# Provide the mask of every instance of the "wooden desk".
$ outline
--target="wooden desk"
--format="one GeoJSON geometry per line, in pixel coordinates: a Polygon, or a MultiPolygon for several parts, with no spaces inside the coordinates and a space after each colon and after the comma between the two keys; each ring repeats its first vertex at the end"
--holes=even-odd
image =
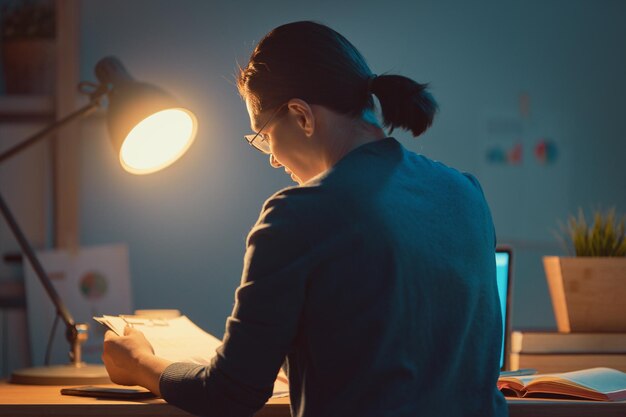
{"type": "MultiPolygon", "coordinates": [[[[189,417],[189,414],[159,399],[128,401],[101,400],[92,398],[60,395],[60,386],[33,386],[9,384],[5,382],[0,382],[0,417],[39,417],[43,416],[76,417],[189,417]]],[[[510,417],[613,417],[626,416],[626,402],[611,403],[580,401],[523,399],[508,400],[510,417]]],[[[289,398],[276,398],[269,401],[255,417],[290,417],[289,398]]]]}
{"type": "MultiPolygon", "coordinates": [[[[107,400],[85,397],[60,395],[61,386],[38,386],[11,384],[2,381],[0,385],[0,417],[37,417],[48,416],[73,417],[190,417],[190,414],[159,399],[124,401],[107,400]]],[[[289,397],[270,399],[263,409],[258,412],[254,417],[285,417],[290,416],[289,397]]]]}

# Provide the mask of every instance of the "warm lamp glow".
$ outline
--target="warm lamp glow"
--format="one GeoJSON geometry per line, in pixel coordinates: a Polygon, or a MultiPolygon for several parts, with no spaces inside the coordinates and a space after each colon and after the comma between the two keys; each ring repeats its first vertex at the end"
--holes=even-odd
{"type": "MultiPolygon", "coordinates": [[[[105,57],[96,64],[95,71],[99,83],[81,82],[78,87],[81,92],[89,96],[89,103],[60,119],[16,145],[0,152],[0,162],[18,153],[70,123],[102,107],[102,100],[105,96],[108,102],[107,121],[110,139],[114,149],[118,151],[121,164],[127,171],[136,174],[148,174],[169,166],[186,152],[195,138],[197,130],[197,121],[193,113],[181,107],[173,96],[153,85],[134,80],[116,57],[105,57]]],[[[104,366],[85,364],[82,360],[82,345],[87,339],[88,324],[76,322],[59,294],[11,212],[0,194],[0,214],[6,220],[22,251],[56,309],[56,316],[64,322],[66,329],[66,338],[70,346],[70,364],[23,369],[12,372],[11,383],[34,385],[81,385],[111,383],[110,379],[104,366]]]]}
{"type": "Polygon", "coordinates": [[[155,113],[139,122],[129,133],[121,146],[119,158],[124,169],[134,174],[147,174],[155,172],[170,165],[183,155],[191,145],[196,135],[197,127],[197,121],[192,112],[182,108],[172,108],[155,113]]]}

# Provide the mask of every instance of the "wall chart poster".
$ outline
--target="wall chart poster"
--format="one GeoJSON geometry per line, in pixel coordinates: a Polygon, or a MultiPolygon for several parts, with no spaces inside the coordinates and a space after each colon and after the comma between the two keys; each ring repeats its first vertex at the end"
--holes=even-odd
{"type": "MultiPolygon", "coordinates": [[[[75,251],[63,250],[40,251],[36,254],[58,293],[76,322],[89,324],[89,338],[83,345],[83,362],[101,364],[102,345],[105,328],[91,318],[105,314],[131,314],[133,310],[130,283],[128,246],[123,243],[103,246],[79,248],[75,251]]],[[[55,307],[29,262],[25,262],[25,280],[27,304],[27,313],[32,365],[37,366],[44,365],[46,350],[56,314],[55,307]]],[[[65,325],[59,317],[51,347],[50,364],[68,364],[70,347],[65,336],[65,325]]]]}

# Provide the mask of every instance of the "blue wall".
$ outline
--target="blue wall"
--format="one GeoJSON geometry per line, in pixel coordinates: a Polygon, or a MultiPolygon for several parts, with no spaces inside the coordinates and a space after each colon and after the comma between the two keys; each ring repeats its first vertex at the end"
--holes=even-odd
{"type": "Polygon", "coordinates": [[[244,1],[230,2],[146,0],[92,0],[82,2],[81,77],[93,80],[93,66],[102,55],[117,54],[137,78],[161,85],[195,110],[200,122],[198,138],[190,152],[171,168],[150,176],[133,176],[122,171],[107,140],[102,118],[95,117],[84,125],[81,184],[81,242],[86,245],[124,241],[129,243],[133,292],[136,308],[178,308],[203,327],[219,336],[233,304],[233,292],[239,282],[246,234],[255,221],[264,198],[291,182],[281,171],[271,169],[263,156],[253,151],[240,137],[250,131],[247,113],[233,83],[237,62],[244,64],[257,41],[273,27],[290,21],[308,19],[321,21],[340,31],[361,50],[375,73],[399,73],[430,84],[442,108],[433,128],[417,141],[402,132],[395,135],[409,148],[479,176],[492,208],[500,243],[511,243],[517,251],[514,315],[514,327],[551,327],[555,325],[539,256],[560,253],[551,232],[558,221],[580,206],[613,205],[626,211],[626,182],[623,170],[626,138],[624,98],[626,94],[626,1],[540,1],[321,1],[299,4],[293,1],[244,1]],[[517,166],[489,165],[484,153],[493,144],[507,146],[516,141],[524,145],[524,162],[517,166]],[[560,151],[556,164],[544,166],[532,159],[532,146],[541,138],[553,139],[560,151]],[[530,97],[530,113],[519,112],[520,94],[530,97]]]}

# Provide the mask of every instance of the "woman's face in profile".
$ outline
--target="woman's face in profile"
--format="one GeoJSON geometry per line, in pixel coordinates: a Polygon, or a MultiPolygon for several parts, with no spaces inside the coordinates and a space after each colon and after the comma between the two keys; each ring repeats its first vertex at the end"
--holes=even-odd
{"type": "Polygon", "coordinates": [[[299,115],[291,109],[281,111],[279,115],[274,115],[275,110],[255,114],[248,100],[246,100],[252,130],[263,136],[263,140],[267,141],[271,152],[269,159],[270,165],[275,168],[284,167],[285,171],[296,183],[301,184],[319,173],[313,171],[311,165],[311,155],[307,141],[308,142],[299,124],[293,119],[299,115]],[[261,132],[255,129],[263,128],[261,132]]]}

